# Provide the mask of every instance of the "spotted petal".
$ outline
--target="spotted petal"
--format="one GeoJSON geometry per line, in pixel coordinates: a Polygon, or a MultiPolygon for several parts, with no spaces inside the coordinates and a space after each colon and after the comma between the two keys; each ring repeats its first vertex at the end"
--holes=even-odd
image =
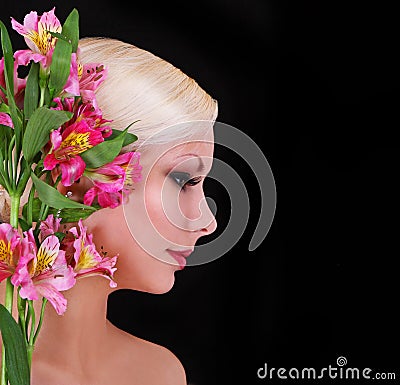
{"type": "MultiPolygon", "coordinates": [[[[66,308],[66,301],[60,291],[66,290],[72,287],[75,283],[74,273],[71,267],[67,265],[65,258],[65,252],[60,249],[60,244],[58,238],[54,235],[50,235],[42,242],[36,254],[35,246],[31,247],[32,252],[27,253],[21,257],[17,267],[16,272],[12,278],[12,283],[16,286],[21,286],[20,291],[20,297],[35,300],[41,295],[49,300],[58,314],[62,314],[66,308]]],[[[30,230],[26,235],[26,239],[30,239],[30,243],[32,243],[33,232],[30,230]]]]}

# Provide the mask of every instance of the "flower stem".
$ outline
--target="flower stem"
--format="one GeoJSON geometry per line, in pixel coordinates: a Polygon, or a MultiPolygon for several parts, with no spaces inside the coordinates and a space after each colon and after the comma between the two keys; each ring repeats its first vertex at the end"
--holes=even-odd
{"type": "MultiPolygon", "coordinates": [[[[11,315],[12,313],[13,297],[13,293],[14,287],[11,282],[11,278],[9,276],[6,281],[5,296],[5,300],[4,305],[5,307],[9,312],[11,315]]],[[[6,365],[5,362],[5,350],[4,341],[2,344],[2,364],[1,373],[0,384],[2,385],[6,385],[7,383],[6,365]]]]}
{"type": "MultiPolygon", "coordinates": [[[[18,227],[19,205],[22,197],[18,194],[10,194],[11,203],[10,214],[10,225],[17,229],[18,227]]],[[[12,315],[13,302],[14,298],[14,286],[11,282],[11,278],[9,276],[6,281],[6,292],[4,300],[4,306],[9,312],[12,315]]],[[[6,360],[6,350],[3,342],[1,352],[1,370],[0,385],[7,385],[6,360]]]]}
{"type": "Polygon", "coordinates": [[[19,194],[12,194],[11,192],[10,197],[11,201],[10,214],[10,223],[14,228],[18,229],[18,220],[19,214],[20,198],[21,198],[19,194]]]}
{"type": "Polygon", "coordinates": [[[26,324],[26,320],[25,316],[26,312],[26,300],[20,297],[20,295],[17,296],[17,301],[19,317],[19,323],[21,327],[21,329],[26,340],[27,340],[26,324]]]}
{"type": "MultiPolygon", "coordinates": [[[[18,222],[20,199],[20,195],[16,194],[10,194],[11,203],[10,214],[10,223],[14,228],[18,228],[18,222]]],[[[14,287],[11,282],[11,278],[9,276],[6,281],[5,298],[4,305],[11,315],[12,315],[14,287]]],[[[0,385],[7,385],[7,378],[5,360],[5,347],[3,342],[2,344],[2,364],[0,381],[0,385]]]]}
{"type": "Polygon", "coordinates": [[[42,302],[40,317],[38,325],[33,339],[33,344],[35,344],[37,338],[41,328],[43,322],[45,306],[46,306],[48,299],[43,297],[42,302]]]}
{"type": "Polygon", "coordinates": [[[36,326],[35,317],[35,312],[32,300],[28,300],[28,310],[31,315],[31,324],[29,340],[28,342],[27,349],[28,360],[29,368],[31,368],[32,356],[34,348],[34,338],[36,326]]]}

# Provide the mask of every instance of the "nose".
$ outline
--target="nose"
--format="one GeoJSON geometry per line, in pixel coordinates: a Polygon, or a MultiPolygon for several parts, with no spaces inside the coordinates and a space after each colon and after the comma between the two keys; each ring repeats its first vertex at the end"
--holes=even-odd
{"type": "Polygon", "coordinates": [[[211,234],[216,230],[217,226],[217,222],[215,217],[209,206],[203,192],[200,197],[191,202],[190,206],[186,212],[186,220],[187,224],[186,228],[190,231],[197,232],[199,237],[211,234]]]}
{"type": "Polygon", "coordinates": [[[201,213],[200,219],[200,223],[197,224],[198,229],[196,230],[203,234],[200,236],[212,234],[217,228],[217,222],[214,214],[211,210],[209,206],[205,197],[203,195],[203,199],[200,201],[199,208],[199,209],[201,213]]]}

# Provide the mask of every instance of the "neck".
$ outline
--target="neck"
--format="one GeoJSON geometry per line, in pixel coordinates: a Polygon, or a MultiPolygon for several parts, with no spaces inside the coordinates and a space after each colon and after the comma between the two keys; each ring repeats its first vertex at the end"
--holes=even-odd
{"type": "MultiPolygon", "coordinates": [[[[66,311],[61,317],[57,314],[49,302],[47,303],[42,327],[35,345],[33,360],[37,362],[47,362],[58,368],[76,372],[86,371],[92,367],[98,367],[101,357],[106,356],[107,337],[110,325],[106,318],[107,314],[107,298],[111,290],[108,284],[108,279],[98,276],[79,279],[74,287],[63,293],[68,302],[66,311]]],[[[38,323],[41,301],[35,301],[35,312],[38,323]]]]}

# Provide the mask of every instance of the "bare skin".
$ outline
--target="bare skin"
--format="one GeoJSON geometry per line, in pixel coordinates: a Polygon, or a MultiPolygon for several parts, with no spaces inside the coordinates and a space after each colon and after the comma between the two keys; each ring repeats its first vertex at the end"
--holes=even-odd
{"type": "MultiPolygon", "coordinates": [[[[65,296],[68,300],[68,311],[59,317],[51,306],[47,306],[43,326],[35,347],[32,368],[32,385],[98,385],[115,383],[122,385],[128,384],[133,385],[160,384],[185,385],[186,381],[184,368],[176,356],[166,348],[131,335],[117,328],[106,319],[106,303],[104,299],[110,290],[107,281],[101,277],[80,280],[65,296]]],[[[4,286],[2,282],[0,295],[3,294],[4,286]]]]}
{"type": "MultiPolygon", "coordinates": [[[[215,217],[204,203],[203,179],[210,170],[213,153],[213,134],[211,130],[207,136],[203,135],[204,142],[187,143],[170,149],[161,157],[143,156],[143,181],[137,184],[130,201],[125,207],[126,213],[130,217],[126,220],[123,207],[99,210],[84,221],[98,251],[102,245],[110,256],[118,255],[115,278],[119,288],[159,294],[168,292],[174,284],[175,274],[181,268],[166,251],[193,248],[198,239],[215,231],[216,227],[215,217]],[[173,175],[174,170],[187,173],[192,177],[201,176],[201,181],[182,190],[173,175]],[[204,165],[202,172],[198,171],[201,158],[204,165]]],[[[175,354],[163,347],[128,334],[111,324],[106,318],[108,296],[114,289],[109,286],[109,282],[105,277],[96,276],[79,279],[73,288],[62,293],[68,301],[67,310],[62,316],[57,315],[51,305],[47,303],[43,325],[35,346],[32,364],[32,385],[101,385],[105,384],[132,385],[186,385],[185,369],[175,354]]],[[[87,187],[83,181],[69,188],[73,193],[73,198],[79,201],[87,187]]],[[[4,282],[0,286],[0,298],[4,298],[4,282]]],[[[40,301],[36,301],[36,313],[39,314],[40,301]]]]}

